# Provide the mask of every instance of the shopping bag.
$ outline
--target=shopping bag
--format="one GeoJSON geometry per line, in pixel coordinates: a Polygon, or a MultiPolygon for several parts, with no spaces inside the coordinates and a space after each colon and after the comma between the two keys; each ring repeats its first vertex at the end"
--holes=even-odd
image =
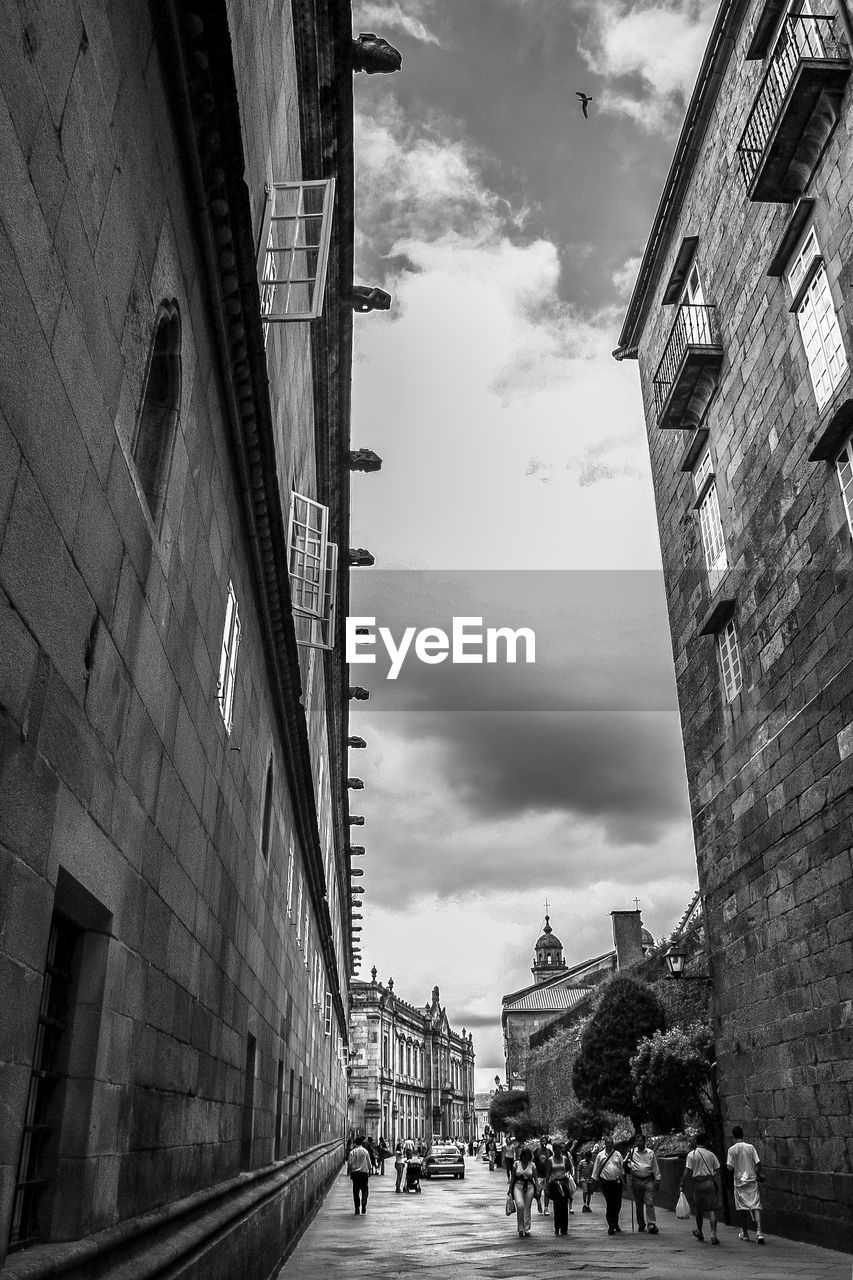
{"type": "Polygon", "coordinates": [[[511,1194],[508,1193],[506,1198],[505,1211],[506,1215],[509,1216],[513,1214],[516,1210],[515,1202],[511,1194]]]}
{"type": "Polygon", "coordinates": [[[689,1203],[683,1191],[679,1195],[676,1207],[676,1217],[682,1220],[691,1218],[691,1213],[689,1203]]]}
{"type": "Polygon", "coordinates": [[[571,1175],[567,1175],[567,1190],[569,1197],[573,1197],[577,1191],[577,1187],[574,1179],[571,1175]]]}

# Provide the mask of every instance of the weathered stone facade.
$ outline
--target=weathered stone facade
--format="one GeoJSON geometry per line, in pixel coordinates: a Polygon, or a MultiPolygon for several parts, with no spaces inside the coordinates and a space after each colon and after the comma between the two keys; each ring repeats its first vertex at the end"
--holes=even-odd
{"type": "MultiPolygon", "coordinates": [[[[764,1192],[771,1228],[840,1247],[853,1247],[853,1159],[850,1027],[853,1016],[853,867],[851,863],[853,799],[853,544],[834,462],[849,435],[853,333],[853,145],[853,102],[848,75],[851,30],[843,3],[799,31],[833,30],[838,41],[825,47],[834,79],[813,110],[797,96],[822,73],[799,54],[796,76],[774,118],[765,171],[779,183],[777,199],[749,199],[745,181],[755,163],[746,152],[743,173],[736,150],[777,48],[770,6],[756,1],[721,6],[620,341],[619,356],[639,355],[697,852],[712,962],[720,1090],[726,1126],[739,1122],[760,1150],[768,1180],[764,1192]],[[706,394],[690,401],[677,429],[660,429],[661,392],[655,400],[655,377],[673,326],[681,283],[692,263],[698,266],[705,303],[715,307],[722,359],[706,394]],[[786,277],[809,229],[814,226],[824,267],[814,256],[807,265],[815,281],[823,269],[832,301],[822,322],[829,331],[836,313],[845,355],[835,358],[832,394],[820,408],[796,312],[804,300],[793,296],[786,277]],[[727,564],[713,571],[705,566],[693,475],[704,440],[711,451],[727,564]],[[721,627],[731,616],[739,643],[743,685],[728,700],[715,653],[721,627]],[[805,118],[805,131],[787,171],[784,150],[805,118]]],[[[785,34],[809,19],[776,14],[785,34]]]]}
{"type": "MultiPolygon", "coordinates": [[[[59,0],[47,7],[5,6],[0,25],[0,298],[0,984],[0,1267],[4,1276],[150,1274],[269,1277],[340,1164],[346,1115],[347,984],[352,965],[346,783],[347,680],[340,654],[296,648],[285,533],[291,488],[329,507],[332,538],[347,546],[352,264],[351,11],[343,1],[204,4],[59,0]],[[256,256],[266,182],[330,177],[338,180],[323,320],[261,328],[256,256]],[[160,489],[149,489],[138,437],[149,407],[160,413],[174,389],[160,489]],[[240,624],[229,727],[218,677],[232,589],[240,624]],[[161,357],[154,336],[165,313],[176,345],[161,357]],[[33,1173],[43,1191],[28,1201],[20,1185],[33,1173]]],[[[338,583],[341,636],[348,592],[345,554],[338,583]]]]}
{"type": "Polygon", "coordinates": [[[474,1048],[472,1034],[452,1032],[436,986],[428,1003],[420,1009],[407,1004],[395,993],[393,978],[385,985],[377,981],[374,969],[372,982],[352,982],[350,993],[349,1123],[352,1131],[376,1138],[383,1135],[391,1145],[408,1138],[428,1144],[433,1137],[471,1140],[475,1135],[474,1094],[474,1048]]]}

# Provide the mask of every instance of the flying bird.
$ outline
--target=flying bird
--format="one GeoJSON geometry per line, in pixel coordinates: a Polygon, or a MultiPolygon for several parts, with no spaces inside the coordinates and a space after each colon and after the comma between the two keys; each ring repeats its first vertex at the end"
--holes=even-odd
{"type": "Polygon", "coordinates": [[[579,91],[576,91],[576,95],[580,100],[583,115],[585,118],[589,118],[589,103],[593,100],[592,97],[579,91]]]}

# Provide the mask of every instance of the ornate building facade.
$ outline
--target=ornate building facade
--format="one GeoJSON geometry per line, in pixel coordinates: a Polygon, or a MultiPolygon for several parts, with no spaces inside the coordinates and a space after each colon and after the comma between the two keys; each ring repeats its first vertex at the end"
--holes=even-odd
{"type": "Polygon", "coordinates": [[[273,1274],[341,1162],[345,1127],[348,986],[353,964],[347,760],[349,688],[342,644],[347,603],[350,467],[375,471],[380,459],[349,447],[352,316],[376,302],[352,290],[352,74],[396,67],[400,58],[373,37],[353,41],[349,4],[340,0],[60,2],[39,8],[8,7],[0,47],[0,120],[4,174],[0,196],[0,807],[0,1075],[0,1265],[4,1276],[153,1274],[216,1277],[273,1274]]]}
{"type": "Polygon", "coordinates": [[[767,1221],[773,1230],[853,1249],[853,1161],[849,1029],[853,1008],[853,405],[853,94],[850,86],[853,33],[846,3],[801,7],[767,0],[725,0],[717,14],[615,354],[638,359],[645,408],[699,873],[712,968],[719,1088],[726,1126],[739,1123],[761,1149],[767,1221]]]}
{"type": "Polygon", "coordinates": [[[475,1138],[474,1049],[472,1033],[452,1031],[436,986],[429,1002],[420,1009],[407,1004],[395,993],[393,978],[383,985],[372,970],[372,982],[353,981],[350,992],[349,1124],[352,1131],[377,1138],[383,1134],[389,1143],[408,1138],[428,1144],[433,1137],[468,1141],[475,1138]]]}

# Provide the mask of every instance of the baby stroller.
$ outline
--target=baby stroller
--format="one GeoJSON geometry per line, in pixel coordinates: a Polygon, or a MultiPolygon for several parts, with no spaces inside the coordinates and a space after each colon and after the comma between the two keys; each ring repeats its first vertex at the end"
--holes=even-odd
{"type": "Polygon", "coordinates": [[[406,1168],[406,1177],[405,1188],[406,1192],[421,1193],[420,1179],[423,1166],[423,1162],[419,1156],[413,1155],[408,1161],[406,1168]]]}

